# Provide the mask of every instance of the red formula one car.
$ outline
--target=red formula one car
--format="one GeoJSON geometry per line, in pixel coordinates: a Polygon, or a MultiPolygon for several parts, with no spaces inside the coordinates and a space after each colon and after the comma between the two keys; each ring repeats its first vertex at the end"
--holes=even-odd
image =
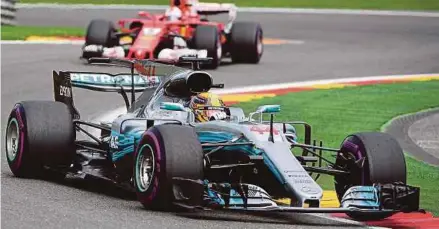
{"type": "Polygon", "coordinates": [[[213,69],[217,68],[224,57],[231,57],[233,62],[250,63],[258,63],[263,53],[263,32],[260,24],[253,22],[235,22],[236,14],[236,6],[232,4],[200,3],[196,1],[184,0],[171,0],[170,6],[164,14],[151,14],[140,10],[137,18],[122,19],[118,21],[119,29],[110,21],[100,19],[91,21],[87,29],[82,57],[87,59],[93,57],[125,57],[129,59],[171,59],[176,60],[182,56],[210,57],[214,60],[205,67],[213,69]],[[220,14],[228,13],[229,17],[226,23],[208,21],[207,16],[220,14]]]}

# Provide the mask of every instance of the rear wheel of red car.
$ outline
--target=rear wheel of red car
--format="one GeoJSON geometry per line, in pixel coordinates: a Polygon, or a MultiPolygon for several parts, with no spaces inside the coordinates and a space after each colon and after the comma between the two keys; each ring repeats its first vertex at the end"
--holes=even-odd
{"type": "Polygon", "coordinates": [[[259,63],[263,53],[263,32],[260,24],[251,22],[237,22],[232,25],[231,33],[230,50],[232,61],[236,63],[259,63]]]}
{"type": "MultiPolygon", "coordinates": [[[[174,200],[174,192],[172,178],[176,177],[194,180],[202,180],[204,176],[203,150],[195,132],[192,127],[176,125],[159,125],[148,129],[143,135],[134,155],[134,164],[133,168],[134,180],[134,185],[138,199],[145,208],[156,210],[169,210],[174,200]]],[[[201,202],[203,195],[203,189],[199,192],[191,190],[189,198],[201,202]]]]}
{"type": "Polygon", "coordinates": [[[86,45],[101,45],[105,47],[111,47],[116,45],[115,42],[116,39],[112,36],[116,31],[114,24],[110,21],[99,19],[95,19],[90,22],[87,28],[86,36],[85,37],[85,41],[86,45]]]}
{"type": "Polygon", "coordinates": [[[208,57],[213,58],[212,63],[207,65],[202,66],[211,69],[216,69],[220,65],[222,56],[222,46],[220,38],[220,34],[217,27],[215,26],[200,25],[195,29],[193,40],[194,48],[200,50],[205,49],[208,53],[208,57]]]}
{"type": "Polygon", "coordinates": [[[13,174],[18,177],[31,177],[50,178],[46,175],[50,175],[53,179],[53,173],[44,173],[43,166],[68,168],[72,162],[75,153],[74,148],[75,132],[73,126],[72,117],[68,108],[65,104],[59,102],[47,101],[24,101],[17,103],[11,112],[8,121],[5,138],[6,157],[10,168],[13,174]]]}

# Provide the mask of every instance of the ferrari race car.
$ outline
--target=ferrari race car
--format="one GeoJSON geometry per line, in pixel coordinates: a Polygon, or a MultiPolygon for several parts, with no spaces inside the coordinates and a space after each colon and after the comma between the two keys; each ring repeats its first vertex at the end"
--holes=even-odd
{"type": "Polygon", "coordinates": [[[263,32],[259,23],[249,22],[235,22],[236,14],[236,6],[232,4],[201,3],[188,0],[172,0],[170,8],[163,14],[151,14],[147,12],[141,11],[138,18],[122,19],[118,21],[119,29],[110,21],[98,19],[91,21],[87,28],[84,45],[82,49],[82,58],[101,57],[112,57],[134,59],[155,59],[160,58],[176,60],[183,56],[194,56],[202,58],[207,56],[213,58],[213,62],[203,67],[214,69],[218,67],[223,57],[231,57],[233,62],[258,63],[263,53],[263,32]],[[214,15],[228,12],[229,16],[227,23],[209,21],[206,15],[214,15]]]}
{"type": "Polygon", "coordinates": [[[6,133],[6,154],[9,167],[15,176],[46,178],[55,174],[83,179],[90,177],[106,180],[137,193],[138,200],[148,209],[170,210],[174,208],[201,209],[218,209],[234,211],[266,211],[322,213],[337,212],[346,213],[354,219],[380,219],[388,217],[397,212],[419,211],[419,188],[406,185],[406,165],[402,150],[395,139],[385,133],[371,132],[352,134],[345,138],[340,148],[328,148],[312,139],[310,125],[300,121],[276,122],[273,115],[281,110],[279,105],[263,105],[247,116],[239,107],[213,106],[199,106],[197,110],[224,112],[226,117],[202,122],[195,121],[194,111],[186,105],[191,97],[207,92],[214,88],[223,88],[223,84],[214,84],[210,74],[199,70],[198,65],[212,59],[180,58],[180,62],[192,63],[193,69],[149,60],[134,60],[103,58],[90,58],[92,64],[111,64],[130,68],[132,73],[111,75],[106,73],[67,71],[53,72],[55,101],[23,101],[16,104],[10,113],[6,133]],[[76,87],[105,92],[119,92],[123,97],[128,111],[109,122],[91,122],[83,120],[74,104],[72,87],[76,87]],[[341,204],[340,208],[320,208],[323,193],[322,189],[316,182],[320,174],[334,175],[335,189],[341,204]],[[278,198],[287,198],[291,200],[289,205],[279,202],[278,198]],[[80,133],[89,138],[80,139],[80,133]],[[135,92],[142,92],[137,99],[135,92]],[[131,100],[126,92],[131,92],[131,100]],[[90,129],[96,130],[94,135],[90,129]]]}

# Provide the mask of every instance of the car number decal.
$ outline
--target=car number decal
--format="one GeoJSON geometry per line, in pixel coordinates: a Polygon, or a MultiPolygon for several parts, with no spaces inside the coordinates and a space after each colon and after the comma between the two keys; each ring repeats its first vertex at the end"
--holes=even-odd
{"type": "Polygon", "coordinates": [[[110,142],[109,144],[110,148],[114,149],[118,149],[118,136],[111,136],[110,138],[110,142]]]}
{"type": "Polygon", "coordinates": [[[60,85],[60,95],[65,97],[69,97],[69,98],[71,97],[71,93],[70,88],[62,85],[60,85]]]}

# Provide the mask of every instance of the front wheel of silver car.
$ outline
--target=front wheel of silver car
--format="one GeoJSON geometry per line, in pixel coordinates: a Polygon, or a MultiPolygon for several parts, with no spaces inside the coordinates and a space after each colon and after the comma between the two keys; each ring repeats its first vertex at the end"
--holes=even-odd
{"type": "MultiPolygon", "coordinates": [[[[155,210],[169,210],[173,202],[178,201],[175,197],[176,187],[174,178],[178,178],[194,180],[202,180],[204,175],[204,169],[203,150],[196,134],[192,127],[171,124],[154,126],[150,128],[143,134],[134,154],[134,170],[133,168],[134,185],[138,200],[145,208],[155,210]]],[[[190,189],[188,195],[193,199],[201,201],[204,193],[190,189]]]]}
{"type": "MultiPolygon", "coordinates": [[[[399,183],[406,184],[407,177],[405,160],[402,148],[394,138],[388,134],[379,132],[364,132],[350,135],[343,141],[340,152],[337,154],[336,163],[336,168],[346,171],[348,175],[339,175],[335,176],[335,188],[340,202],[347,190],[353,186],[371,186],[378,183],[383,184],[399,183]]],[[[388,212],[379,212],[374,214],[358,213],[348,213],[349,216],[357,220],[375,220],[387,218],[393,214],[388,212]]]]}
{"type": "Polygon", "coordinates": [[[152,147],[148,144],[144,144],[139,150],[139,152],[137,155],[135,169],[136,169],[135,173],[136,177],[137,188],[141,191],[147,191],[151,185],[153,181],[154,174],[155,168],[155,162],[154,151],[152,147]]]}

